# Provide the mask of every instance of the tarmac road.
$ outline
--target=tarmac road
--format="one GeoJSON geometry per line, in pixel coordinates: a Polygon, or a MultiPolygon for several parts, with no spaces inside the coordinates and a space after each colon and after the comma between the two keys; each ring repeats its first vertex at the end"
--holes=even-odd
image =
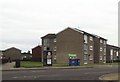
{"type": "Polygon", "coordinates": [[[98,80],[101,75],[112,73],[117,73],[118,71],[118,67],[96,67],[92,68],[87,68],[71,69],[61,69],[51,68],[39,70],[22,70],[16,71],[18,70],[14,71],[3,71],[2,74],[2,79],[5,80],[98,80]]]}

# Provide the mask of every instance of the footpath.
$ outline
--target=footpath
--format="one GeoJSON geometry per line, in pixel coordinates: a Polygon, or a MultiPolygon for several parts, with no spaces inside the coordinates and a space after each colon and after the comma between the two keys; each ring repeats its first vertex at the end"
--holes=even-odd
{"type": "Polygon", "coordinates": [[[17,71],[30,70],[40,70],[53,69],[71,69],[84,68],[94,68],[91,66],[73,66],[63,67],[59,67],[49,66],[45,67],[31,68],[24,68],[22,67],[18,68],[14,68],[14,65],[16,64],[12,63],[8,63],[4,65],[2,65],[2,68],[0,65],[1,69],[0,70],[3,71],[17,71]]]}
{"type": "Polygon", "coordinates": [[[106,74],[99,77],[99,80],[119,80],[120,82],[120,77],[118,73],[114,73],[110,74],[106,74]]]}

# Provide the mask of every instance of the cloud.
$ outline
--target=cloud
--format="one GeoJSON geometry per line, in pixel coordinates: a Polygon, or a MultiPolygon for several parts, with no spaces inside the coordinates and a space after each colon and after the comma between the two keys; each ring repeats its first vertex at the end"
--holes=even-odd
{"type": "Polygon", "coordinates": [[[118,45],[118,31],[117,33],[118,27],[117,23],[118,19],[118,10],[117,12],[118,2],[120,0],[1,0],[0,3],[1,7],[0,8],[0,18],[1,16],[0,22],[2,33],[2,38],[1,42],[4,44],[0,49],[3,49],[7,47],[8,46],[17,46],[24,50],[30,49],[30,47],[37,45],[38,45],[39,42],[41,45],[41,41],[40,37],[44,36],[45,34],[52,33],[57,33],[65,28],[69,27],[73,27],[76,28],[80,27],[80,29],[102,36],[108,39],[108,43],[115,45],[118,45]],[[116,37],[111,37],[111,36],[115,36],[116,37]]]}

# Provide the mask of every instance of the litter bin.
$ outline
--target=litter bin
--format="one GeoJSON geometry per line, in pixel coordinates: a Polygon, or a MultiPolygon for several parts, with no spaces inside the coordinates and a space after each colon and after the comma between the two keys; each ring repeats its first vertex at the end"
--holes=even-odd
{"type": "Polygon", "coordinates": [[[20,67],[20,60],[16,60],[15,63],[15,67],[18,68],[20,67]]]}
{"type": "Polygon", "coordinates": [[[77,66],[80,66],[80,59],[76,59],[77,63],[77,66]]]}
{"type": "Polygon", "coordinates": [[[69,66],[79,66],[80,64],[80,59],[69,59],[69,66]]]}

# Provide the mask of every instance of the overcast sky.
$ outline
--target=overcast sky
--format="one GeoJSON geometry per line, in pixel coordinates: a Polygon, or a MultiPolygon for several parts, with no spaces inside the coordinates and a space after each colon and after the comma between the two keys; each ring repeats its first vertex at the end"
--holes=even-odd
{"type": "Polygon", "coordinates": [[[62,30],[68,27],[78,28],[87,32],[95,34],[103,37],[107,39],[108,39],[108,44],[117,45],[118,45],[118,1],[120,0],[1,0],[0,3],[0,36],[2,36],[0,42],[0,50],[6,49],[14,46],[20,49],[24,52],[25,51],[27,51],[41,43],[41,37],[49,33],[57,33],[62,30]]]}

